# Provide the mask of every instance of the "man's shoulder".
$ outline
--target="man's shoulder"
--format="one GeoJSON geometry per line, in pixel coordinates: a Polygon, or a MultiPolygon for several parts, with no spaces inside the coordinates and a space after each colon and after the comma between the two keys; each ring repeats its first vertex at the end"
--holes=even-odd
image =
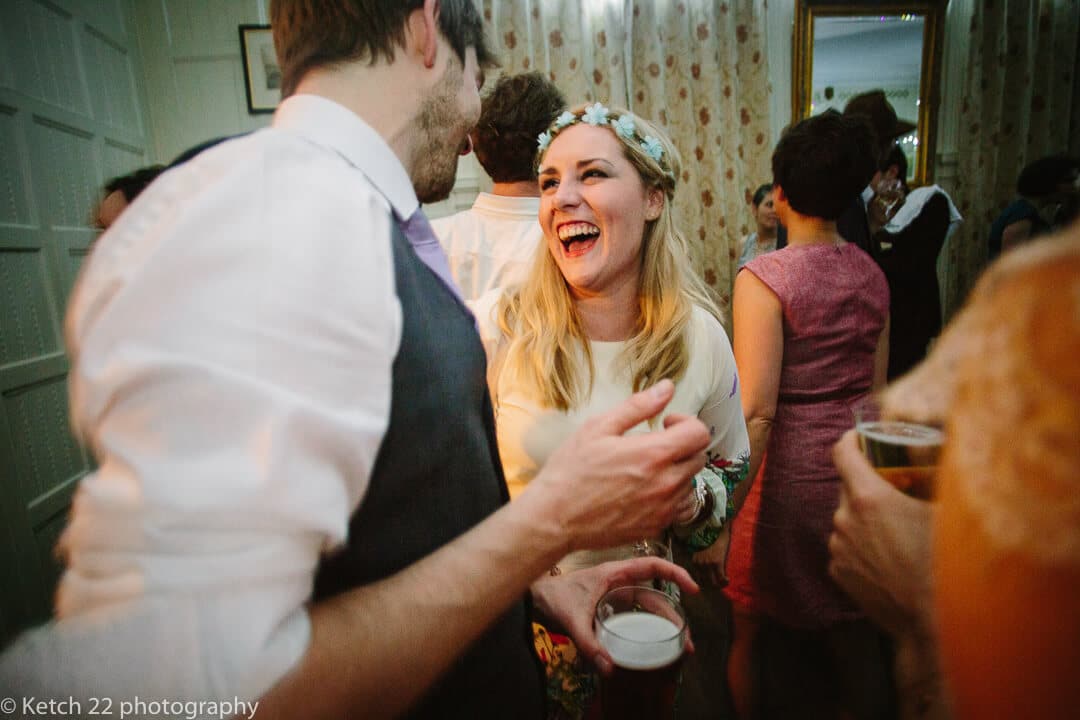
{"type": "Polygon", "coordinates": [[[431,220],[431,226],[436,236],[445,248],[472,242],[476,239],[479,233],[479,227],[474,211],[467,209],[431,220]]]}
{"type": "MultiPolygon", "coordinates": [[[[186,162],[171,168],[168,174],[209,179],[231,176],[240,179],[246,177],[273,178],[275,182],[290,182],[297,185],[311,183],[312,177],[326,179],[321,184],[332,186],[344,181],[350,185],[376,191],[372,182],[361,172],[332,150],[315,144],[293,133],[270,127],[256,132],[216,141],[187,158],[186,162]]],[[[265,186],[262,182],[246,188],[250,191],[265,186]]]]}
{"type": "Polygon", "coordinates": [[[512,218],[527,218],[534,217],[539,213],[540,203],[540,196],[518,196],[500,195],[480,191],[471,209],[483,214],[496,214],[508,216],[512,218]]]}
{"type": "Polygon", "coordinates": [[[450,229],[458,226],[464,223],[468,223],[474,219],[475,214],[471,208],[446,215],[441,216],[430,220],[432,226],[437,232],[441,229],[450,229]]]}
{"type": "Polygon", "coordinates": [[[131,236],[127,245],[149,246],[141,237],[151,234],[161,243],[178,236],[186,246],[211,251],[216,247],[267,249],[272,243],[296,243],[301,236],[309,249],[338,247],[347,237],[384,235],[389,240],[390,204],[363,174],[338,156],[291,134],[279,132],[272,128],[211,147],[185,163],[164,173],[129,210],[131,217],[124,232],[131,236]]]}
{"type": "Polygon", "coordinates": [[[339,154],[289,132],[271,128],[266,131],[254,134],[238,145],[238,152],[243,153],[244,173],[254,189],[260,187],[272,196],[273,201],[268,209],[271,214],[283,213],[332,211],[335,217],[363,215],[372,212],[391,213],[390,203],[371,179],[339,154]],[[298,202],[303,197],[303,206],[298,202]]]}

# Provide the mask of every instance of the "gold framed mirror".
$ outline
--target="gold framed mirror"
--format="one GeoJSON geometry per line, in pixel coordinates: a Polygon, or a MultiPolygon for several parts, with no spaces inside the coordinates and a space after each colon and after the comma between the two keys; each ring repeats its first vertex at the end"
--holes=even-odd
{"type": "Polygon", "coordinates": [[[901,121],[914,125],[915,129],[897,138],[908,162],[908,183],[913,186],[932,183],[937,111],[939,101],[941,42],[945,0],[915,0],[896,2],[871,0],[840,2],[833,0],[796,0],[793,46],[793,114],[795,122],[831,107],[841,112],[850,96],[881,88],[901,121]]]}

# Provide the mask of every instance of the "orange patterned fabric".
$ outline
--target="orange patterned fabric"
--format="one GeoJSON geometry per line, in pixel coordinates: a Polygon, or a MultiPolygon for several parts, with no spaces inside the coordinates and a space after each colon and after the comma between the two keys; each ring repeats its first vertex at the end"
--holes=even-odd
{"type": "Polygon", "coordinates": [[[593,673],[586,669],[583,659],[578,656],[576,646],[569,637],[549,631],[542,625],[534,622],[532,626],[536,651],[545,668],[547,683],[548,720],[589,720],[600,717],[596,693],[596,681],[593,673]]]}

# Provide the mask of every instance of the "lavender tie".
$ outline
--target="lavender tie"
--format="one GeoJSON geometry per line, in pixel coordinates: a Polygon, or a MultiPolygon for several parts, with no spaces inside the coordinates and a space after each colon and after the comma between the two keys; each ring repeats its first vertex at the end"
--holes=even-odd
{"type": "Polygon", "coordinates": [[[451,274],[447,257],[428,220],[419,207],[408,219],[398,219],[398,224],[406,238],[421,261],[439,277],[443,284],[447,286],[463,305],[464,299],[451,274]]]}

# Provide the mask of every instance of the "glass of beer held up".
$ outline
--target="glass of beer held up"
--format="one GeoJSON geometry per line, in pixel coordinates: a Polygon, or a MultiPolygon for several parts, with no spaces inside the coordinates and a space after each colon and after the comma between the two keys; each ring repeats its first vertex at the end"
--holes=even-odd
{"type": "Polygon", "coordinates": [[[687,637],[687,627],[685,613],[677,600],[663,591],[646,587],[629,586],[612,589],[596,605],[595,623],[598,640],[614,660],[614,673],[600,679],[600,699],[604,718],[614,719],[669,720],[674,717],[676,695],[681,663],[687,637]]]}
{"type": "Polygon", "coordinates": [[[855,403],[852,409],[855,419],[855,426],[863,452],[880,475],[906,494],[922,499],[930,499],[933,495],[933,482],[944,437],[940,429],[925,425],[883,418],[876,399],[872,395],[855,403]]]}

